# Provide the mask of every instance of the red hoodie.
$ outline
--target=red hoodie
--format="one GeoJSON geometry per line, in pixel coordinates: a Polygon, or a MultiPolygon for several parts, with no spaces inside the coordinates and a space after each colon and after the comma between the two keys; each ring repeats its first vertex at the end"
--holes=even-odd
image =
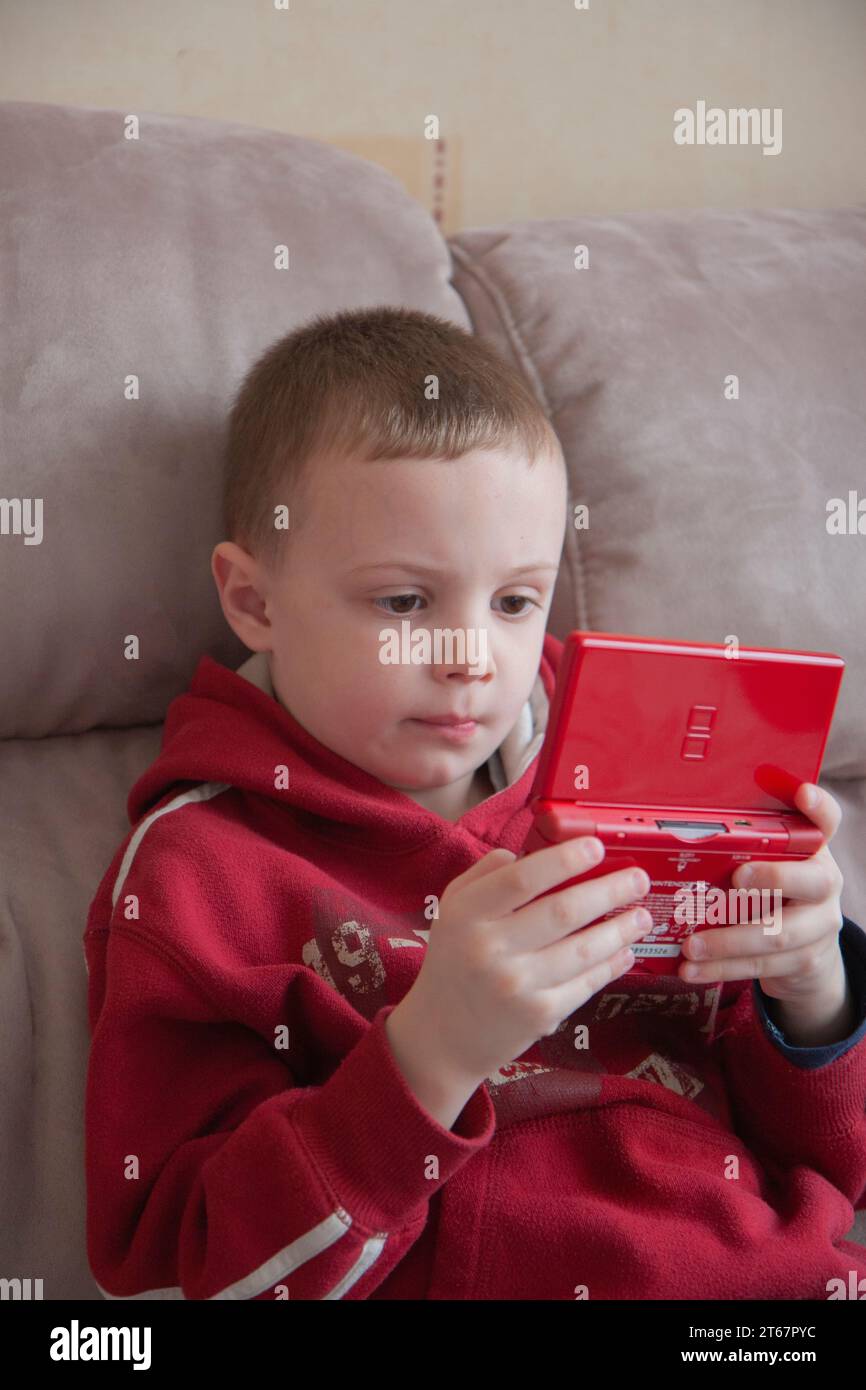
{"type": "MultiPolygon", "coordinates": [[[[161,753],[129,793],[130,826],[92,902],[85,934],[91,1039],[86,1092],[87,1241],[92,1274],[107,1297],[355,1299],[823,1299],[866,1274],[866,1249],[845,1239],[866,1189],[866,934],[846,918],[841,941],[861,1013],[856,1033],[833,1048],[794,1048],[769,1022],[756,981],[694,986],[677,978],[621,977],[515,1060],[484,1080],[447,1131],[414,1098],[393,1059],[383,1024],[422,967],[428,934],[427,901],[494,846],[521,850],[537,755],[513,781],[452,824],[318,743],[264,687],[204,656],[188,689],[168,710],[161,753]],[[575,1045],[580,1023],[589,1024],[590,1048],[575,1045]]],[[[535,694],[549,701],[563,644],[548,634],[535,694]]]]}

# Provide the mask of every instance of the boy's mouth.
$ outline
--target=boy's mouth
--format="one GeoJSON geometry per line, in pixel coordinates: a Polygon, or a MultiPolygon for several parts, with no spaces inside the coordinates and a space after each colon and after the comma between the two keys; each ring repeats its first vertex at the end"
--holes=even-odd
{"type": "Polygon", "coordinates": [[[453,713],[433,716],[423,716],[415,717],[421,722],[437,724],[458,725],[478,722],[475,718],[467,713],[453,713]]]}
{"type": "Polygon", "coordinates": [[[461,740],[470,737],[478,727],[478,721],[455,715],[446,715],[427,718],[413,718],[408,721],[439,735],[454,740],[461,740]]]}

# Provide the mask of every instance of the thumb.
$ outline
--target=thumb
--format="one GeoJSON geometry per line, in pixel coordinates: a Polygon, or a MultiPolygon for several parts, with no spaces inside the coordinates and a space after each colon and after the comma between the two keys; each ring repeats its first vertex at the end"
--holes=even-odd
{"type": "Polygon", "coordinates": [[[461,883],[467,884],[477,880],[515,860],[518,856],[513,852],[503,847],[498,847],[483,856],[459,876],[461,883]]]}

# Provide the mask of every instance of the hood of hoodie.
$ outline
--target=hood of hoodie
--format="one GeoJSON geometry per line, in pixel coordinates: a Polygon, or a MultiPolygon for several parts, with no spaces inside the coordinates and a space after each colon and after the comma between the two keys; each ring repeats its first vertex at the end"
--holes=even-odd
{"type": "Polygon", "coordinates": [[[544,737],[563,643],[548,632],[544,640],[539,672],[518,719],[487,763],[495,793],[451,823],[325,746],[302,726],[273,693],[266,654],[255,654],[234,671],[208,656],[201,657],[188,690],[173,701],[167,712],[159,755],[131,789],[126,807],[133,826],[181,783],[232,787],[261,795],[307,816],[327,822],[329,835],[340,830],[353,840],[392,834],[402,849],[462,829],[481,840],[499,844],[502,827],[526,804],[533,779],[534,765],[544,737]],[[288,786],[275,788],[275,769],[286,767],[288,786]]]}

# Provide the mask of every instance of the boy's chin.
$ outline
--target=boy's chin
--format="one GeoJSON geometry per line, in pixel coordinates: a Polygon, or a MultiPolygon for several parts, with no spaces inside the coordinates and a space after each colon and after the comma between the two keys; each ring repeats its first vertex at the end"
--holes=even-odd
{"type": "Polygon", "coordinates": [[[449,768],[440,767],[434,768],[418,768],[411,771],[405,769],[391,777],[379,777],[388,785],[407,794],[430,792],[446,789],[469,779],[475,781],[482,775],[484,768],[475,769],[471,767],[455,770],[453,766],[449,768]]]}

